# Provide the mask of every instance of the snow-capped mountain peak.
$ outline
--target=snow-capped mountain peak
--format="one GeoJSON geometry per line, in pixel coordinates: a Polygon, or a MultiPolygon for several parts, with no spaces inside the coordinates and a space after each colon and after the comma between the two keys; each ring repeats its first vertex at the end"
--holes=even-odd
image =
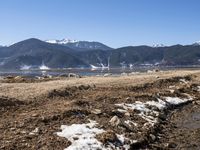
{"type": "Polygon", "coordinates": [[[72,43],[79,42],[77,40],[65,39],[67,38],[60,40],[60,44],[63,44],[72,43]]]}
{"type": "Polygon", "coordinates": [[[46,40],[45,42],[53,44],[65,44],[79,42],[77,40],[73,40],[65,38],[61,40],[46,40]]]}
{"type": "Polygon", "coordinates": [[[193,43],[194,46],[200,46],[200,41],[196,41],[198,42],[193,43]]]}
{"type": "Polygon", "coordinates": [[[11,45],[0,45],[0,47],[9,47],[11,45]]]}
{"type": "Polygon", "coordinates": [[[53,44],[57,44],[67,46],[70,48],[78,50],[98,50],[96,49],[104,50],[108,50],[113,49],[103,44],[98,42],[82,41],[73,40],[65,38],[66,39],[58,40],[46,40],[45,42],[53,44]]]}
{"type": "Polygon", "coordinates": [[[163,44],[155,44],[151,47],[157,48],[158,47],[165,47],[165,45],[163,44]]]}

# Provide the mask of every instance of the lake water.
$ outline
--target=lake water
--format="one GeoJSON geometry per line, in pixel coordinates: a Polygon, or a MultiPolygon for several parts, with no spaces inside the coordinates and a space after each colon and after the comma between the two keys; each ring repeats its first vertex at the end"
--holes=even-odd
{"type": "Polygon", "coordinates": [[[168,70],[189,69],[193,70],[195,69],[199,69],[199,67],[191,67],[192,66],[188,67],[151,67],[137,67],[130,69],[132,68],[119,68],[101,69],[65,69],[61,69],[43,70],[0,70],[0,76],[6,76],[10,75],[17,76],[17,75],[28,76],[32,77],[35,76],[40,76],[47,75],[58,76],[64,74],[73,73],[78,74],[84,76],[88,76],[103,75],[107,73],[110,73],[116,75],[123,73],[140,72],[145,72],[148,70],[158,69],[161,70],[168,70]]]}
{"type": "Polygon", "coordinates": [[[109,73],[116,74],[120,74],[124,72],[128,73],[136,71],[132,69],[126,69],[116,68],[114,69],[98,69],[94,70],[90,69],[69,69],[45,70],[1,70],[0,72],[0,76],[15,75],[32,76],[38,76],[47,75],[58,76],[64,74],[73,73],[78,74],[84,76],[105,75],[103,74],[109,73]]]}

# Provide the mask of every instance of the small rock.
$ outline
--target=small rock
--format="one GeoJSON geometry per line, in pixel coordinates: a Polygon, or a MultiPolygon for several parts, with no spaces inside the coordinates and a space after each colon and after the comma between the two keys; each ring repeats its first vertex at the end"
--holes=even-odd
{"type": "Polygon", "coordinates": [[[128,74],[126,73],[121,73],[121,76],[128,76],[128,74]]]}
{"type": "Polygon", "coordinates": [[[3,79],[14,79],[15,77],[10,75],[8,76],[7,76],[3,79]]]}
{"type": "Polygon", "coordinates": [[[36,113],[35,113],[31,115],[33,116],[31,117],[38,117],[40,115],[36,113]]]}
{"type": "Polygon", "coordinates": [[[147,73],[153,73],[153,71],[151,70],[147,70],[147,73]]]}
{"type": "Polygon", "coordinates": [[[20,76],[17,76],[13,79],[18,80],[24,79],[20,76]]]}
{"type": "Polygon", "coordinates": [[[141,113],[141,111],[137,109],[134,109],[133,112],[137,114],[141,113]]]}
{"type": "Polygon", "coordinates": [[[120,119],[116,116],[114,116],[114,118],[113,116],[109,122],[112,126],[117,126],[121,123],[120,119]]]}
{"type": "Polygon", "coordinates": [[[71,77],[80,78],[81,76],[77,74],[71,73],[70,74],[69,72],[68,77],[71,77]]]}
{"type": "Polygon", "coordinates": [[[39,134],[40,130],[38,127],[34,129],[34,130],[29,133],[29,135],[34,135],[39,134]]]}
{"type": "Polygon", "coordinates": [[[170,93],[172,93],[172,94],[176,91],[172,89],[168,91],[170,91],[170,93]]]}
{"type": "Polygon", "coordinates": [[[177,87],[173,85],[168,87],[171,89],[177,87]]]}
{"type": "Polygon", "coordinates": [[[130,114],[131,113],[127,112],[123,115],[128,116],[130,116],[130,114]]]}
{"type": "Polygon", "coordinates": [[[154,140],[155,142],[156,136],[152,134],[151,134],[149,136],[153,142],[154,140]]]}
{"type": "Polygon", "coordinates": [[[132,125],[134,124],[132,124],[127,121],[123,122],[119,125],[123,127],[128,131],[133,132],[134,131],[134,127],[132,125]]]}
{"type": "Polygon", "coordinates": [[[188,82],[184,79],[182,79],[178,80],[182,83],[183,83],[187,84],[188,82]]]}
{"type": "Polygon", "coordinates": [[[177,146],[177,144],[176,144],[172,142],[167,144],[168,146],[168,148],[176,148],[177,146]]]}
{"type": "Polygon", "coordinates": [[[128,101],[132,99],[129,97],[126,98],[127,102],[128,101]]]}
{"type": "Polygon", "coordinates": [[[97,115],[98,115],[102,113],[100,109],[95,109],[90,112],[97,115]]]}
{"type": "Polygon", "coordinates": [[[10,128],[11,131],[13,131],[17,128],[10,128]]]}
{"type": "Polygon", "coordinates": [[[112,75],[111,73],[106,73],[108,74],[104,74],[104,77],[108,77],[112,75]]]}
{"type": "Polygon", "coordinates": [[[200,105],[200,101],[196,101],[194,102],[198,105],[200,105]]]}
{"type": "Polygon", "coordinates": [[[166,120],[167,116],[165,113],[161,113],[160,112],[159,117],[161,120],[166,120]]]}
{"type": "Polygon", "coordinates": [[[38,76],[34,77],[39,80],[45,79],[42,77],[38,76]]]}
{"type": "Polygon", "coordinates": [[[51,79],[53,77],[50,75],[44,75],[43,78],[47,79],[51,79]]]}
{"type": "Polygon", "coordinates": [[[24,131],[21,131],[22,134],[26,134],[28,132],[24,131]]]}
{"type": "Polygon", "coordinates": [[[154,69],[153,72],[159,72],[159,69],[154,69]]]}
{"type": "Polygon", "coordinates": [[[140,73],[138,72],[133,72],[129,73],[129,75],[135,75],[140,73]]]}

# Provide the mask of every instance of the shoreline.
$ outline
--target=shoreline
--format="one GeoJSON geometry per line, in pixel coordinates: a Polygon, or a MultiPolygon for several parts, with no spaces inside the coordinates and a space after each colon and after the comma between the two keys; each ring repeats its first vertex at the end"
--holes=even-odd
{"type": "Polygon", "coordinates": [[[96,69],[88,68],[75,68],[57,69],[47,69],[43,70],[39,69],[25,70],[0,70],[0,76],[6,76],[10,75],[15,76],[25,76],[29,77],[40,76],[48,75],[55,76],[59,76],[63,74],[75,73],[76,74],[83,76],[90,76],[103,75],[107,73],[109,73],[115,75],[119,75],[123,73],[146,73],[149,71],[154,71],[156,70],[161,71],[165,71],[184,70],[198,70],[200,67],[200,66],[144,66],[142,67],[124,68],[117,67],[115,68],[100,68],[96,69]]]}

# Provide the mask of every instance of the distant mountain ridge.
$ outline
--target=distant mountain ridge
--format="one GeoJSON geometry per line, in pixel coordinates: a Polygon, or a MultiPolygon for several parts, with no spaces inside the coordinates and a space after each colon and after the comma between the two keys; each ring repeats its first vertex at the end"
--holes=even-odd
{"type": "Polygon", "coordinates": [[[155,44],[151,47],[156,47],[154,48],[161,47],[165,47],[165,45],[163,44],[155,44]]]}
{"type": "Polygon", "coordinates": [[[193,44],[195,46],[200,46],[200,41],[198,41],[193,44]]]}
{"type": "Polygon", "coordinates": [[[100,42],[85,42],[79,47],[80,42],[70,42],[66,44],[48,43],[34,38],[22,41],[7,47],[0,47],[0,69],[38,69],[61,68],[91,68],[95,69],[97,68],[120,67],[149,66],[166,66],[189,65],[200,65],[200,45],[195,44],[183,46],[183,45],[166,46],[162,47],[142,46],[131,46],[114,49],[99,49],[105,44],[100,43],[100,47],[94,47],[100,42]],[[89,48],[87,44],[91,45],[95,44],[89,48]],[[72,46],[68,44],[77,44],[72,46]],[[86,46],[84,47],[84,43],[86,46]]]}
{"type": "Polygon", "coordinates": [[[45,40],[45,42],[53,44],[66,44],[70,43],[79,42],[77,40],[73,40],[65,38],[61,40],[45,40]]]}
{"type": "Polygon", "coordinates": [[[7,46],[0,45],[0,48],[5,47],[7,46]]]}
{"type": "Polygon", "coordinates": [[[29,39],[4,48],[0,49],[0,68],[4,68],[5,69],[9,68],[12,69],[19,69],[24,66],[31,66],[28,68],[41,68],[39,67],[45,64],[52,68],[76,67],[80,67],[85,66],[87,65],[73,54],[73,50],[65,46],[54,44],[47,43],[39,40],[37,39],[29,39]]]}
{"type": "Polygon", "coordinates": [[[49,43],[62,45],[67,46],[73,49],[80,50],[98,50],[96,49],[103,50],[109,50],[113,49],[99,42],[81,41],[67,39],[63,39],[61,40],[46,40],[45,42],[49,43]]]}

